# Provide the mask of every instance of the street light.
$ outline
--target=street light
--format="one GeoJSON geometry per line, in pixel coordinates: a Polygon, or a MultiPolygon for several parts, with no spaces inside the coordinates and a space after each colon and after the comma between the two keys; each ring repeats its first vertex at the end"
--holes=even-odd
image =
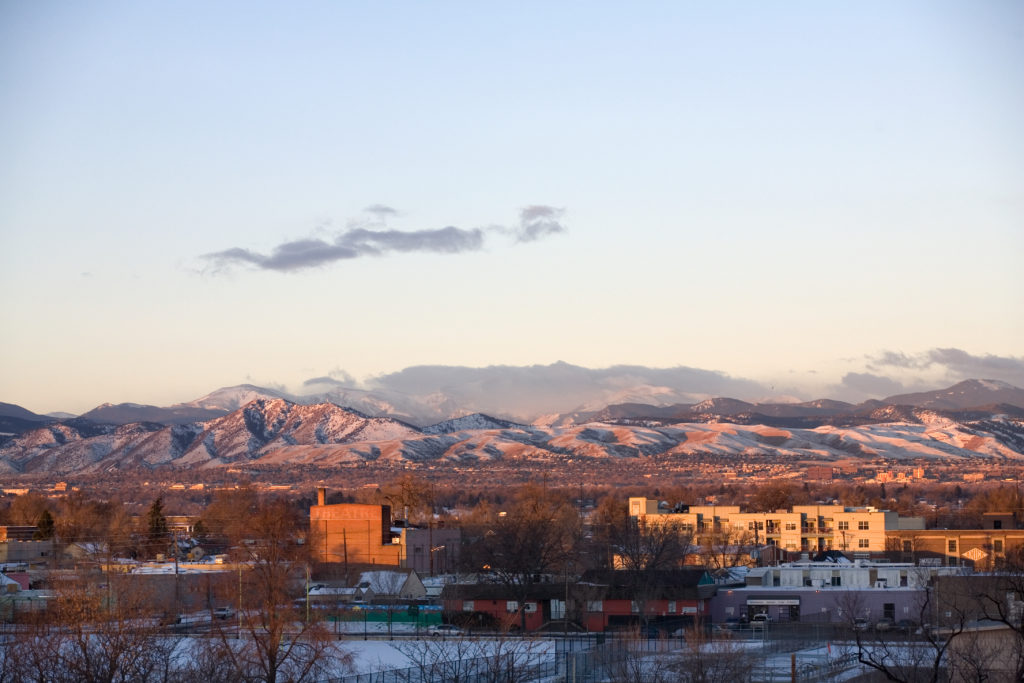
{"type": "Polygon", "coordinates": [[[438,545],[430,548],[430,575],[433,576],[434,574],[434,558],[433,553],[440,551],[445,549],[446,545],[438,545]]]}

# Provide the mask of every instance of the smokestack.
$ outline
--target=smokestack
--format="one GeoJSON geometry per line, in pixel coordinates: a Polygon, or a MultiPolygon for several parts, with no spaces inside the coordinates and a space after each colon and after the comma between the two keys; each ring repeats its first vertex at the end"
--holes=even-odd
{"type": "Polygon", "coordinates": [[[324,506],[326,503],[326,487],[317,487],[317,498],[319,506],[324,506]]]}

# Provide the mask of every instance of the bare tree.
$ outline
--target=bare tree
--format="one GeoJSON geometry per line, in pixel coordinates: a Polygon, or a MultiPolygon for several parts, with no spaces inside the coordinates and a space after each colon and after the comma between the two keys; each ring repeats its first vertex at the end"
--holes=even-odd
{"type": "Polygon", "coordinates": [[[729,569],[740,566],[749,566],[752,562],[753,551],[756,546],[753,533],[746,529],[721,529],[700,534],[698,551],[703,565],[708,570],[716,570],[729,569]]]}
{"type": "Polygon", "coordinates": [[[413,663],[413,667],[424,681],[443,681],[454,683],[469,681],[484,683],[517,683],[533,680],[533,670],[543,650],[543,645],[537,640],[530,638],[510,638],[504,635],[491,639],[465,638],[450,638],[439,640],[400,641],[393,646],[401,652],[413,663]]]}
{"type": "Polygon", "coordinates": [[[394,514],[408,521],[417,522],[423,522],[430,518],[433,511],[434,499],[433,489],[427,482],[411,474],[404,474],[376,491],[374,497],[376,502],[388,504],[392,509],[394,514]]]}
{"type": "Polygon", "coordinates": [[[178,641],[163,634],[152,609],[150,596],[129,576],[106,576],[106,590],[98,590],[96,582],[80,579],[64,581],[55,590],[56,595],[48,613],[34,614],[18,633],[7,652],[15,670],[14,680],[111,683],[134,681],[168,681],[172,673],[171,656],[178,641]]]}
{"type": "MultiPolygon", "coordinates": [[[[1002,626],[1001,651],[1003,662],[1013,662],[1012,669],[1018,680],[1024,680],[1024,607],[1024,548],[1014,547],[1008,549],[1005,556],[1001,558],[994,573],[972,577],[964,577],[955,582],[961,589],[956,592],[962,596],[967,593],[976,604],[979,618],[1002,626]]],[[[961,662],[961,668],[969,665],[965,662],[961,662]]]]}
{"type": "Polygon", "coordinates": [[[610,642],[608,646],[602,650],[600,656],[604,670],[609,679],[618,683],[671,683],[678,680],[678,676],[671,666],[670,644],[666,641],[648,639],[641,629],[637,628],[610,642]]]}
{"type": "Polygon", "coordinates": [[[961,636],[973,616],[963,603],[947,592],[939,593],[936,582],[934,578],[924,584],[916,606],[916,621],[922,625],[917,640],[895,639],[890,631],[877,631],[865,617],[866,610],[859,592],[845,591],[837,600],[837,607],[853,637],[853,649],[859,662],[885,676],[887,680],[905,683],[938,683],[944,680],[948,673],[950,645],[961,636]]]}
{"type": "Polygon", "coordinates": [[[232,631],[225,621],[214,625],[216,637],[210,646],[216,654],[230,663],[233,674],[240,680],[273,683],[282,680],[298,682],[316,679],[346,655],[331,646],[329,633],[321,622],[309,619],[303,610],[295,605],[295,599],[301,596],[309,564],[308,526],[294,508],[282,500],[261,501],[254,511],[249,511],[244,529],[246,538],[240,540],[234,552],[239,568],[237,640],[231,641],[232,631]]]}
{"type": "Polygon", "coordinates": [[[476,672],[472,660],[478,651],[477,641],[469,638],[447,638],[442,641],[429,639],[423,640],[398,642],[393,646],[408,658],[422,681],[444,681],[448,683],[468,683],[476,680],[476,672]]]}
{"type": "Polygon", "coordinates": [[[958,683],[967,683],[972,681],[1001,682],[1021,681],[1019,674],[1022,660],[1021,643],[1009,629],[996,627],[990,623],[983,624],[979,623],[966,628],[951,644],[948,654],[949,680],[958,683]]]}
{"type": "Polygon", "coordinates": [[[558,571],[572,555],[579,542],[580,522],[577,512],[567,499],[535,486],[527,486],[520,490],[516,503],[507,511],[482,516],[473,523],[464,527],[464,537],[467,543],[461,556],[465,567],[478,571],[490,571],[506,586],[519,605],[521,629],[525,631],[526,625],[525,605],[530,596],[531,585],[541,580],[544,574],[558,571]]]}
{"type": "Polygon", "coordinates": [[[648,603],[656,596],[663,593],[665,588],[664,582],[670,575],[670,571],[680,567],[690,549],[692,536],[677,523],[669,522],[653,524],[626,517],[611,534],[615,556],[615,564],[620,582],[624,582],[637,605],[642,623],[646,628],[649,617],[648,603]]]}
{"type": "Polygon", "coordinates": [[[11,503],[8,513],[11,524],[22,526],[36,526],[43,512],[51,510],[48,499],[40,493],[34,492],[28,492],[15,497],[11,503]]]}
{"type": "Polygon", "coordinates": [[[711,639],[703,628],[698,625],[686,631],[682,648],[672,654],[668,667],[680,683],[732,683],[736,681],[750,680],[756,662],[750,650],[730,637],[711,639]]]}

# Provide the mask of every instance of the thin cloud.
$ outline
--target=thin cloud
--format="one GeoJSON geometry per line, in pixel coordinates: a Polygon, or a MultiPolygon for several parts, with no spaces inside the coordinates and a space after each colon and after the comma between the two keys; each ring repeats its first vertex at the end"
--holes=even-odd
{"type": "Polygon", "coordinates": [[[550,206],[542,205],[534,205],[523,208],[520,213],[520,221],[516,234],[517,242],[532,242],[554,234],[565,232],[566,228],[561,224],[560,220],[564,211],[550,206]]]}
{"type": "MultiPolygon", "coordinates": [[[[450,226],[438,229],[407,231],[352,226],[347,230],[334,236],[333,240],[309,238],[282,243],[266,254],[241,247],[235,247],[202,255],[199,257],[210,265],[207,271],[218,273],[239,266],[282,272],[291,272],[319,267],[340,261],[370,256],[380,257],[395,253],[425,253],[456,254],[482,251],[490,234],[511,234],[516,243],[533,242],[566,231],[560,220],[564,210],[544,205],[532,205],[521,210],[518,226],[510,229],[500,226],[466,229],[450,226]]],[[[387,218],[399,214],[394,208],[379,204],[367,207],[365,211],[376,219],[371,225],[383,225],[387,218]]]]}
{"type": "Polygon", "coordinates": [[[204,255],[203,258],[211,262],[217,270],[228,268],[233,265],[242,264],[252,265],[264,270],[283,271],[290,271],[314,267],[340,260],[356,258],[359,254],[355,250],[318,239],[305,239],[280,244],[268,255],[241,248],[235,248],[204,255]]]}
{"type": "Polygon", "coordinates": [[[382,219],[393,216],[397,216],[399,212],[392,207],[381,204],[374,204],[363,209],[365,212],[379,217],[382,219]]]}

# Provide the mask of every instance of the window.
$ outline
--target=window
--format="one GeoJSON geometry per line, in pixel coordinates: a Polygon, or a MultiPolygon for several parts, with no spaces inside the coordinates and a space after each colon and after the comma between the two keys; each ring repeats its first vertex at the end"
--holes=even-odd
{"type": "Polygon", "coordinates": [[[858,540],[858,547],[861,548],[868,548],[870,547],[870,543],[869,539],[863,538],[859,539],[858,540]]]}
{"type": "Polygon", "coordinates": [[[507,600],[506,603],[506,611],[512,613],[518,611],[518,601],[514,600],[507,600]]]}
{"type": "Polygon", "coordinates": [[[883,617],[891,619],[895,619],[895,603],[883,603],[883,617]]]}
{"type": "Polygon", "coordinates": [[[676,602],[674,601],[669,601],[667,607],[667,612],[670,614],[674,614],[676,611],[676,602]]]}
{"type": "Polygon", "coordinates": [[[586,608],[588,612],[597,613],[603,612],[603,601],[599,600],[592,600],[587,602],[587,606],[586,608]]]}
{"type": "Polygon", "coordinates": [[[463,611],[470,612],[474,611],[474,600],[463,600],[463,611]]]}
{"type": "Polygon", "coordinates": [[[1002,520],[994,520],[993,523],[993,529],[1002,529],[1002,520]]]}
{"type": "Polygon", "coordinates": [[[902,545],[904,553],[908,553],[912,552],[912,542],[908,540],[904,540],[902,545]]]}
{"type": "Polygon", "coordinates": [[[638,614],[640,611],[640,604],[639,602],[634,600],[635,601],[631,601],[631,612],[634,614],[638,614]]]}
{"type": "Polygon", "coordinates": [[[869,522],[864,520],[860,521],[858,521],[858,530],[869,530],[869,522]]]}
{"type": "Polygon", "coordinates": [[[537,610],[537,602],[526,602],[524,608],[526,613],[535,613],[537,610]]]}
{"type": "Polygon", "coordinates": [[[997,553],[1003,553],[1003,542],[1000,538],[993,541],[993,550],[997,553]]]}
{"type": "Polygon", "coordinates": [[[787,522],[785,525],[785,530],[788,531],[795,531],[797,527],[795,522],[787,522]]]}
{"type": "Polygon", "coordinates": [[[957,540],[948,540],[947,546],[948,552],[953,553],[957,552],[957,540]]]}
{"type": "Polygon", "coordinates": [[[839,521],[838,524],[838,530],[843,531],[849,530],[849,522],[847,521],[839,521]]]}
{"type": "Polygon", "coordinates": [[[831,585],[834,586],[841,586],[841,576],[835,575],[834,574],[831,578],[831,585]]]}

